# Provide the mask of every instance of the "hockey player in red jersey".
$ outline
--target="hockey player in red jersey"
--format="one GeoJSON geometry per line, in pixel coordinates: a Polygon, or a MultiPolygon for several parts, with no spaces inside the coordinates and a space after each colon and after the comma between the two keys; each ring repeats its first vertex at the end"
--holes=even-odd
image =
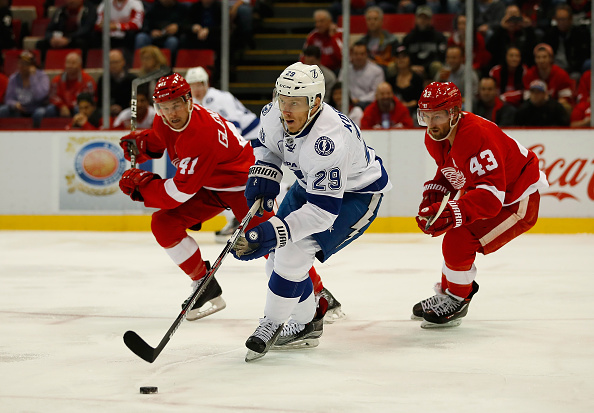
{"type": "Polygon", "coordinates": [[[536,155],[502,131],[497,125],[476,115],[461,110],[462,102],[460,91],[453,83],[433,82],[425,88],[418,102],[418,119],[420,124],[427,127],[425,138],[426,148],[437,164],[437,173],[433,179],[425,183],[423,197],[416,220],[420,229],[425,233],[435,237],[445,233],[442,243],[443,262],[441,282],[435,285],[436,295],[418,303],[413,308],[413,319],[424,319],[422,327],[456,326],[467,313],[469,303],[479,287],[475,280],[477,270],[474,264],[476,253],[490,254],[531,228],[537,221],[540,197],[539,190],[548,187],[546,176],[540,171],[536,155]],[[442,200],[445,208],[439,213],[442,200]],[[449,202],[443,199],[451,195],[449,202]]]}
{"type": "MultiPolygon", "coordinates": [[[[152,215],[151,229],[158,243],[178,266],[193,280],[193,289],[197,288],[208,271],[208,263],[204,261],[197,243],[185,230],[190,229],[199,229],[202,223],[229,208],[240,221],[249,210],[244,194],[249,168],[255,161],[251,146],[241,136],[233,124],[216,113],[193,103],[189,84],[180,74],[161,77],[156,85],[153,97],[156,113],[152,129],[131,132],[120,140],[126,159],[130,160],[130,141],[135,143],[136,162],[141,163],[154,158],[160,158],[166,149],[172,162],[177,168],[175,177],[163,180],[159,175],[136,168],[125,171],[119,183],[121,190],[135,201],[144,202],[145,206],[160,209],[152,215]]],[[[196,320],[225,308],[221,287],[214,277],[187,316],[187,320],[196,320]]],[[[264,211],[263,217],[253,217],[247,228],[251,228],[271,218],[273,213],[264,211]]],[[[313,266],[310,271],[313,282],[321,291],[323,286],[313,266]]]]}

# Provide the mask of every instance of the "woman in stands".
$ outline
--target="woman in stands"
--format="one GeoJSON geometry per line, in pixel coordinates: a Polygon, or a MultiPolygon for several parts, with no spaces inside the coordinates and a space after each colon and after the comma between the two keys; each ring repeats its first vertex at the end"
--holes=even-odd
{"type": "Polygon", "coordinates": [[[500,97],[502,101],[506,102],[518,108],[523,101],[524,85],[522,79],[527,69],[526,65],[522,64],[522,58],[520,50],[513,46],[508,48],[506,53],[505,62],[499,65],[494,66],[489,72],[489,76],[495,79],[500,92],[500,97]]]}

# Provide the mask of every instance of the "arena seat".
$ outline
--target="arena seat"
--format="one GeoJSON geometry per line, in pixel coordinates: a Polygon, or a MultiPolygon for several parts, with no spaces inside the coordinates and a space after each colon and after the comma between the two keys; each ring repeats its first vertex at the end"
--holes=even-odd
{"type": "Polygon", "coordinates": [[[49,70],[53,70],[64,69],[64,65],[66,56],[71,52],[75,52],[82,56],[82,49],[49,49],[46,54],[45,65],[44,69],[49,70]]]}
{"type": "MultiPolygon", "coordinates": [[[[23,50],[21,49],[10,49],[4,50],[2,52],[4,59],[4,73],[8,76],[15,72],[18,68],[18,64],[19,56],[23,50]]],[[[39,67],[40,58],[40,54],[39,50],[31,50],[35,57],[39,67]]]]}

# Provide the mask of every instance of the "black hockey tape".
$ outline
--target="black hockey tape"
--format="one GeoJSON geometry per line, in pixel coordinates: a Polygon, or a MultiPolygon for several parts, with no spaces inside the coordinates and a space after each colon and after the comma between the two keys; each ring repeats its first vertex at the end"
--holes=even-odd
{"type": "Polygon", "coordinates": [[[153,394],[158,392],[158,388],[156,387],[149,386],[147,387],[140,387],[140,393],[143,394],[153,394]]]}

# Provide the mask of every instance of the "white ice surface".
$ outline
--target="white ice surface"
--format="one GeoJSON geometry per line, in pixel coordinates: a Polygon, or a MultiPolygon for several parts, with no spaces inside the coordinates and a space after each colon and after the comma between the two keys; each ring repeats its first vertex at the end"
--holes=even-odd
{"type": "MultiPolygon", "coordinates": [[[[594,411],[594,322],[592,293],[594,289],[594,235],[524,235],[491,256],[477,258],[479,290],[461,327],[445,330],[425,330],[409,318],[412,304],[433,294],[432,284],[439,280],[441,265],[440,241],[420,234],[366,235],[324,264],[316,265],[330,291],[342,302],[347,319],[327,326],[317,349],[270,353],[258,362],[246,363],[244,342],[256,327],[264,305],[266,283],[262,261],[242,263],[229,256],[217,274],[227,302],[226,310],[197,322],[184,322],[153,365],[138,358],[125,347],[121,337],[126,330],[133,330],[155,347],[179,313],[181,303],[189,293],[189,280],[169,259],[148,233],[46,232],[22,232],[0,231],[0,412],[433,412],[590,413],[594,411]],[[159,386],[158,395],[139,394],[139,386],[159,386]]],[[[215,259],[224,246],[213,243],[213,233],[194,233],[206,258],[215,259]]]]}

